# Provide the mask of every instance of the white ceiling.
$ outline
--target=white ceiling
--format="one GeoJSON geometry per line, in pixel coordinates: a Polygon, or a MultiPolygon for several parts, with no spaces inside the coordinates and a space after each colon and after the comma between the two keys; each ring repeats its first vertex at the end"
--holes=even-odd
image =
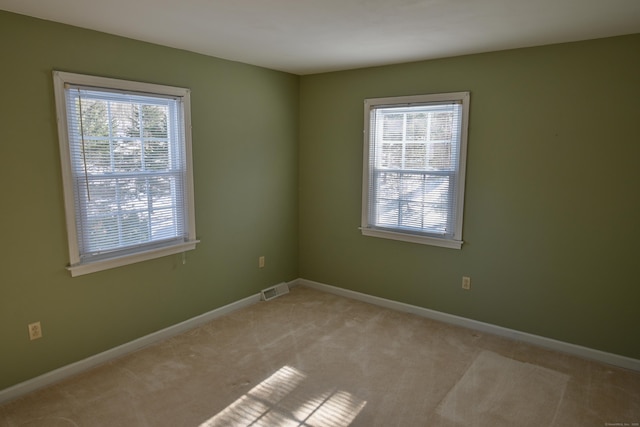
{"type": "Polygon", "coordinates": [[[227,59],[298,74],[306,74],[453,56],[457,55],[590,39],[627,34],[640,33],[640,0],[260,0],[0,0],[0,9],[227,59]]]}

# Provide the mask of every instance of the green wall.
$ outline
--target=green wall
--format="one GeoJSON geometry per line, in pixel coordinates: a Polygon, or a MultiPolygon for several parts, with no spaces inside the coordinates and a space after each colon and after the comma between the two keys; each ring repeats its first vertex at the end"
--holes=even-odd
{"type": "Polygon", "coordinates": [[[292,75],[7,13],[0,11],[0,75],[3,85],[0,107],[0,172],[4,193],[0,218],[3,270],[0,276],[0,389],[34,377],[253,294],[266,287],[298,277],[297,162],[299,76],[292,75]],[[198,248],[186,254],[186,263],[177,255],[74,278],[64,269],[68,259],[61,175],[52,81],[52,69],[185,87],[192,89],[193,152],[198,248]],[[41,320],[44,338],[32,342],[28,340],[27,323],[41,320]],[[266,255],[266,268],[258,269],[258,256],[266,255]]]}
{"type": "Polygon", "coordinates": [[[26,17],[0,11],[0,75],[4,84],[0,106],[0,171],[5,195],[0,214],[4,270],[0,277],[0,390],[253,294],[267,286],[300,277],[639,359],[638,319],[640,292],[634,266],[638,257],[640,206],[637,123],[640,116],[640,35],[301,77],[26,17]],[[68,260],[61,177],[51,73],[53,69],[191,88],[197,234],[202,243],[183,260],[177,255],[74,278],[64,268],[68,260]],[[454,250],[361,236],[359,230],[361,202],[363,102],[365,98],[466,90],[472,92],[463,249],[454,250]],[[45,338],[29,342],[26,325],[41,320],[45,338]],[[461,291],[461,275],[472,277],[472,291],[461,291]],[[267,268],[257,269],[259,255],[266,255],[267,268]]]}
{"type": "Polygon", "coordinates": [[[640,116],[640,35],[621,37],[301,77],[299,169],[300,277],[625,356],[640,358],[639,322],[640,282],[637,269],[640,237],[640,145],[637,132],[640,116]],[[359,231],[361,208],[363,102],[364,98],[460,91],[471,90],[471,102],[463,236],[465,243],[460,251],[362,236],[359,231]],[[471,276],[471,291],[461,290],[461,276],[471,276]]]}

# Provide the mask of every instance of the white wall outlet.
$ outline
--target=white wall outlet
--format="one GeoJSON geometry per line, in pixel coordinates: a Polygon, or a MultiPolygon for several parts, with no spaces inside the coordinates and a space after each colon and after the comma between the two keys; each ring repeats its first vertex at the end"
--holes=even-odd
{"type": "Polygon", "coordinates": [[[265,256],[260,256],[259,259],[259,263],[258,261],[259,267],[260,268],[264,268],[265,266],[265,256]]]}
{"type": "Polygon", "coordinates": [[[30,340],[33,340],[38,339],[42,337],[42,332],[41,325],[40,321],[29,324],[28,325],[29,336],[30,340]]]}
{"type": "Polygon", "coordinates": [[[470,279],[471,278],[467,276],[463,276],[462,279],[462,289],[466,290],[470,290],[471,283],[470,279]]]}

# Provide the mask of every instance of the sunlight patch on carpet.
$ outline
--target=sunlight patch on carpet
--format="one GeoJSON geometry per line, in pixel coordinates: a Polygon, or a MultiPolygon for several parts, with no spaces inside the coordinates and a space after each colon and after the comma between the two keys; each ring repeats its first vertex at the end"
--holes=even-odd
{"type": "Polygon", "coordinates": [[[348,427],[365,406],[366,402],[345,391],[333,389],[320,393],[314,390],[306,390],[303,383],[308,379],[304,373],[290,366],[284,366],[215,416],[200,425],[200,427],[229,426],[280,427],[348,427]]]}

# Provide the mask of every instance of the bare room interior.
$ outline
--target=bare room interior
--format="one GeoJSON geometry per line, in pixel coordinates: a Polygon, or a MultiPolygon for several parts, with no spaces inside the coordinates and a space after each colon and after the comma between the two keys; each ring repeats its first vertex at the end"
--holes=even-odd
{"type": "Polygon", "coordinates": [[[640,426],[640,349],[638,260],[640,235],[640,146],[637,134],[640,92],[640,1],[565,0],[530,2],[520,0],[272,1],[65,0],[46,2],[0,0],[0,72],[5,84],[0,105],[2,177],[6,194],[1,212],[4,270],[0,284],[0,426],[327,426],[640,426]]]}

